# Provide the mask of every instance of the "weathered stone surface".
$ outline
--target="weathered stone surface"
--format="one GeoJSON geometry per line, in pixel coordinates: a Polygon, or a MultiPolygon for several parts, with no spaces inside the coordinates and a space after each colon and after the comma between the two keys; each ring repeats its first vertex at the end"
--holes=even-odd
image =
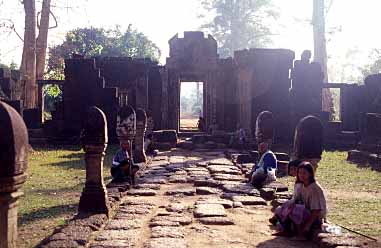
{"type": "Polygon", "coordinates": [[[243,202],[234,201],[233,204],[234,209],[235,208],[240,208],[245,206],[241,203],[243,202]]]}
{"type": "Polygon", "coordinates": [[[216,180],[225,181],[243,181],[245,178],[243,176],[239,175],[220,174],[213,174],[213,178],[216,180]]]}
{"type": "Polygon", "coordinates": [[[235,196],[241,196],[244,194],[234,193],[223,193],[221,196],[221,198],[226,199],[233,200],[231,199],[235,196]]]}
{"type": "Polygon", "coordinates": [[[187,206],[181,203],[172,203],[166,207],[166,210],[169,212],[180,212],[178,213],[182,212],[187,209],[187,206]]]}
{"type": "Polygon", "coordinates": [[[130,220],[120,219],[114,219],[110,221],[105,228],[107,230],[126,230],[140,228],[142,227],[143,223],[141,219],[130,220]]]}
{"type": "Polygon", "coordinates": [[[153,162],[158,161],[168,161],[168,156],[156,156],[155,157],[154,156],[152,160],[153,162]]]}
{"type": "Polygon", "coordinates": [[[151,221],[149,224],[150,227],[161,226],[180,226],[180,223],[179,222],[169,221],[151,221]]]}
{"type": "Polygon", "coordinates": [[[263,198],[254,196],[233,196],[232,199],[235,202],[240,202],[244,205],[266,205],[266,202],[263,198]]]}
{"type": "Polygon", "coordinates": [[[198,220],[203,224],[208,225],[233,225],[234,223],[235,222],[231,219],[227,217],[203,217],[198,220]]]}
{"type": "Polygon", "coordinates": [[[199,187],[219,187],[223,184],[219,181],[217,181],[213,179],[197,179],[195,180],[194,181],[194,186],[199,187]]]}
{"type": "Polygon", "coordinates": [[[167,182],[167,178],[165,177],[151,177],[149,178],[144,178],[139,180],[138,183],[141,184],[166,184],[167,182]]]}
{"type": "Polygon", "coordinates": [[[120,204],[124,206],[127,205],[141,205],[150,206],[151,208],[156,205],[155,204],[151,202],[150,201],[150,200],[143,198],[139,198],[131,196],[132,197],[125,198],[122,204],[120,204]]]}
{"type": "Polygon", "coordinates": [[[181,227],[165,226],[155,226],[157,227],[152,227],[151,232],[151,237],[154,238],[184,238],[184,234],[182,229],[181,227]]]}
{"type": "Polygon", "coordinates": [[[152,219],[151,222],[161,221],[165,221],[176,222],[180,223],[180,225],[188,225],[192,223],[192,218],[185,215],[177,214],[171,214],[169,215],[161,216],[157,216],[152,219]]]}
{"type": "Polygon", "coordinates": [[[222,192],[218,189],[209,187],[197,187],[196,189],[196,193],[199,195],[205,195],[214,194],[218,194],[222,192]]]}
{"type": "Polygon", "coordinates": [[[142,205],[132,205],[128,206],[122,206],[119,210],[117,214],[117,216],[121,214],[148,214],[151,212],[152,206],[142,205]]]}
{"type": "Polygon", "coordinates": [[[131,229],[129,230],[104,230],[98,233],[98,234],[95,238],[96,241],[117,240],[129,240],[133,241],[134,239],[138,238],[141,231],[142,230],[136,229],[131,229]]]}
{"type": "Polygon", "coordinates": [[[154,196],[156,195],[156,191],[155,190],[147,189],[133,189],[127,192],[128,195],[141,196],[154,196]]]}
{"type": "Polygon", "coordinates": [[[239,175],[243,173],[238,169],[239,168],[233,166],[217,165],[211,165],[207,167],[212,174],[221,173],[235,175],[239,175]]]}
{"type": "Polygon", "coordinates": [[[172,175],[174,176],[170,176],[168,181],[171,183],[187,183],[188,180],[186,174],[185,176],[183,175],[172,175]]]}
{"type": "Polygon", "coordinates": [[[189,196],[195,195],[196,194],[196,190],[193,188],[181,188],[183,189],[178,189],[170,190],[165,193],[167,195],[177,195],[181,194],[189,196]]]}
{"type": "Polygon", "coordinates": [[[202,217],[211,217],[226,216],[226,213],[224,207],[220,204],[198,204],[197,206],[196,204],[196,209],[194,211],[194,215],[199,218],[202,217]]]}
{"type": "Polygon", "coordinates": [[[262,188],[270,188],[275,189],[276,192],[283,192],[288,191],[288,187],[286,185],[279,181],[275,181],[268,183],[263,186],[262,188]]]}
{"type": "Polygon", "coordinates": [[[260,192],[250,184],[226,184],[222,185],[222,188],[225,192],[230,193],[244,194],[251,195],[255,195],[259,196],[260,194],[260,192]]]}
{"type": "Polygon", "coordinates": [[[139,189],[149,189],[156,190],[160,190],[160,184],[137,184],[139,185],[135,185],[134,188],[139,189]]]}
{"type": "Polygon", "coordinates": [[[144,248],[187,248],[187,245],[185,240],[184,239],[176,238],[152,238],[154,239],[150,239],[144,246],[144,248]]]}
{"type": "Polygon", "coordinates": [[[224,206],[224,208],[232,208],[233,206],[233,202],[231,200],[223,199],[215,197],[210,197],[212,198],[201,198],[195,203],[196,205],[201,204],[220,204],[224,206]]]}
{"type": "Polygon", "coordinates": [[[225,158],[217,158],[219,159],[214,159],[208,162],[209,165],[233,165],[233,163],[229,160],[225,158]]]}
{"type": "Polygon", "coordinates": [[[90,245],[90,248],[126,248],[135,247],[136,243],[135,240],[131,239],[127,240],[115,240],[101,241],[97,241],[90,245]]]}
{"type": "Polygon", "coordinates": [[[61,247],[70,248],[76,248],[81,246],[76,242],[72,240],[55,240],[50,242],[46,245],[40,246],[43,248],[63,248],[61,247]]]}

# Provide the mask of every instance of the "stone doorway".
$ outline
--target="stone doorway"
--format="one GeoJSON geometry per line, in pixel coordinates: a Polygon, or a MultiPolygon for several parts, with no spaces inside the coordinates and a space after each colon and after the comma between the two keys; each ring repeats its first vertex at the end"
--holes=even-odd
{"type": "Polygon", "coordinates": [[[198,131],[206,131],[204,130],[198,130],[198,123],[199,117],[203,117],[205,124],[204,107],[204,90],[205,92],[204,82],[200,82],[180,81],[180,104],[179,125],[179,129],[181,132],[198,131]]]}

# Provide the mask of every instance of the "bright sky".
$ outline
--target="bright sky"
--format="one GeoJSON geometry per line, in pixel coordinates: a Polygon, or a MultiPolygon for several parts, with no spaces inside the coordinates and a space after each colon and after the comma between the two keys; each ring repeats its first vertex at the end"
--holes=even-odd
{"type": "MultiPolygon", "coordinates": [[[[126,29],[130,23],[137,29],[145,34],[161,48],[162,54],[161,62],[165,64],[165,58],[168,54],[168,40],[178,32],[197,30],[201,23],[197,17],[200,10],[199,0],[97,0],[53,0],[51,1],[60,8],[55,8],[54,12],[59,19],[59,28],[51,30],[49,44],[55,44],[61,42],[66,31],[78,27],[94,26],[99,27],[113,27],[117,24],[126,29]]],[[[380,18],[381,0],[333,0],[333,4],[328,14],[327,30],[333,26],[342,26],[342,31],[329,38],[328,49],[330,64],[334,64],[338,61],[342,61],[348,49],[357,47],[364,52],[362,57],[351,58],[363,62],[371,48],[381,48],[381,32],[377,31],[377,23],[380,18]]],[[[304,49],[312,49],[312,27],[308,24],[312,14],[312,0],[273,0],[274,5],[280,10],[281,16],[278,22],[280,27],[275,31],[280,34],[273,37],[274,42],[270,47],[279,48],[288,48],[295,51],[297,58],[304,49]]],[[[0,60],[7,63],[14,61],[19,64],[21,59],[22,43],[14,33],[8,34],[0,27],[0,60]]],[[[13,20],[18,31],[22,35],[24,18],[22,5],[16,0],[0,0],[0,20],[9,18],[13,20]]]]}

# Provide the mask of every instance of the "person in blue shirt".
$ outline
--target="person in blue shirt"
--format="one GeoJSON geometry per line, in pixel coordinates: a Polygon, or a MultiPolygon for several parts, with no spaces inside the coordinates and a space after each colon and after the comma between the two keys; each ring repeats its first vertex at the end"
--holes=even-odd
{"type": "Polygon", "coordinates": [[[258,151],[260,155],[260,159],[258,163],[253,167],[251,174],[251,182],[254,186],[258,187],[262,187],[264,183],[274,181],[276,180],[277,161],[275,154],[269,149],[269,143],[267,142],[262,142],[258,144],[258,151]]]}
{"type": "Polygon", "coordinates": [[[130,143],[126,141],[122,141],[120,145],[121,148],[117,151],[113,158],[111,170],[111,174],[113,178],[113,182],[129,182],[133,184],[134,184],[135,175],[139,169],[139,167],[134,164],[129,152],[130,148],[130,143]]]}

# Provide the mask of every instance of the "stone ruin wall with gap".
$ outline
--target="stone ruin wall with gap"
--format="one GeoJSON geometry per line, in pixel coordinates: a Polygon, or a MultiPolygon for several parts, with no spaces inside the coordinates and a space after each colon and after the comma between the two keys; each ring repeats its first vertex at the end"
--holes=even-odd
{"type": "MultiPolygon", "coordinates": [[[[85,110],[90,106],[99,106],[107,116],[110,136],[115,136],[116,114],[118,107],[128,104],[135,108],[143,108],[152,114],[156,129],[179,129],[180,99],[180,82],[193,81],[204,82],[204,116],[208,126],[216,124],[220,131],[234,131],[239,123],[252,136],[257,115],[264,110],[273,111],[275,118],[275,142],[292,141],[294,127],[299,119],[309,113],[321,117],[330,136],[345,131],[356,132],[363,129],[365,113],[381,113],[381,75],[373,75],[368,77],[363,85],[353,85],[341,84],[341,122],[330,122],[328,113],[321,112],[322,87],[332,87],[323,85],[320,66],[315,63],[304,63],[296,58],[293,51],[284,49],[254,49],[235,51],[233,58],[219,58],[216,40],[210,35],[206,37],[202,32],[185,32],[183,38],[176,35],[169,40],[170,53],[164,66],[158,65],[148,59],[134,59],[125,57],[101,58],[73,58],[65,61],[65,80],[63,88],[63,100],[52,114],[53,119],[43,124],[47,134],[67,136],[79,135],[85,110]]],[[[19,79],[16,72],[4,70],[0,74],[1,100],[10,102],[24,117],[28,127],[41,127],[42,123],[35,123],[40,119],[32,117],[42,111],[23,111],[20,101],[19,79]]]]}

